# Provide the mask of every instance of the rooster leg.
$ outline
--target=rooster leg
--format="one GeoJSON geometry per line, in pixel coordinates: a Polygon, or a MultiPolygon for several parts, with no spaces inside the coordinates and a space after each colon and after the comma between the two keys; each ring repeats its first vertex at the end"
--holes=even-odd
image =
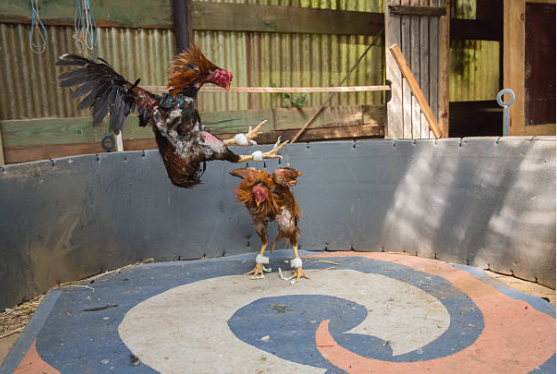
{"type": "Polygon", "coordinates": [[[250,161],[262,161],[263,159],[276,158],[282,158],[282,156],[278,155],[277,156],[277,152],[281,150],[290,141],[284,141],[280,146],[276,147],[271,150],[267,152],[263,153],[260,151],[256,151],[251,155],[240,155],[240,159],[237,161],[238,163],[250,161]]]}
{"type": "Polygon", "coordinates": [[[308,276],[307,276],[303,270],[302,266],[302,262],[300,258],[299,257],[297,247],[297,242],[294,233],[294,240],[291,239],[292,246],[294,251],[295,257],[291,262],[291,265],[296,268],[295,269],[293,276],[293,280],[294,284],[298,282],[302,277],[308,279],[312,279],[308,276]]]}
{"type": "Polygon", "coordinates": [[[253,270],[245,274],[248,275],[252,275],[251,279],[261,279],[265,278],[264,272],[270,272],[270,269],[267,269],[263,266],[269,263],[269,259],[264,256],[265,251],[268,244],[267,233],[267,223],[262,221],[256,220],[254,218],[253,225],[261,239],[261,249],[259,254],[256,259],[256,264],[253,270]]]}
{"type": "Polygon", "coordinates": [[[257,143],[253,140],[259,135],[263,132],[259,132],[260,128],[268,121],[263,119],[253,130],[250,125],[248,133],[244,134],[238,134],[234,137],[223,141],[226,146],[239,145],[237,146],[257,145],[257,143]]]}
{"type": "Polygon", "coordinates": [[[271,248],[270,252],[273,253],[274,250],[276,246],[283,238],[283,237],[280,231],[279,232],[271,248]]]}

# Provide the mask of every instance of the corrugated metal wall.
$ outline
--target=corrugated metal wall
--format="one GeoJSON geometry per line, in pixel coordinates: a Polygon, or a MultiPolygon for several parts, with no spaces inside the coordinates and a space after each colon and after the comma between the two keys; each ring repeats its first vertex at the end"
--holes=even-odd
{"type": "Polygon", "coordinates": [[[450,60],[449,101],[464,101],[495,100],[500,89],[499,70],[500,42],[473,40],[451,40],[450,51],[450,60]]]}
{"type": "MultiPolygon", "coordinates": [[[[255,86],[335,86],[371,41],[373,37],[328,35],[195,31],[194,39],[216,64],[234,72],[234,85],[238,87],[255,86]]],[[[72,27],[47,26],[48,41],[45,53],[38,55],[31,52],[28,43],[29,25],[0,24],[0,90],[3,98],[0,102],[0,120],[58,117],[89,116],[88,111],[77,111],[77,102],[70,98],[70,90],[58,88],[56,78],[60,71],[54,65],[57,55],[75,51],[72,27]]],[[[118,28],[99,28],[99,42],[95,53],[110,62],[115,69],[130,80],[141,77],[143,85],[162,85],[166,84],[165,73],[174,53],[174,34],[169,30],[118,28]]],[[[451,43],[451,74],[451,101],[492,99],[498,90],[498,43],[478,41],[460,43],[451,43]]],[[[281,94],[231,94],[225,92],[200,94],[200,111],[224,111],[280,107],[287,104],[281,94]]],[[[308,7],[326,9],[380,12],[385,8],[383,0],[225,0],[221,2],[308,7]]],[[[371,85],[384,83],[384,46],[377,46],[372,49],[348,81],[347,85],[371,85]]],[[[384,93],[365,93],[344,93],[335,96],[330,105],[384,104],[384,93]]],[[[457,3],[452,7],[457,16],[471,18],[475,17],[475,9],[457,3]]],[[[327,94],[309,94],[307,106],[318,106],[327,94]]],[[[472,4],[476,1],[458,0],[472,4]]]]}
{"type": "MultiPolygon", "coordinates": [[[[499,68],[500,46],[499,42],[480,40],[451,40],[450,49],[450,69],[449,92],[449,100],[453,102],[458,101],[468,101],[495,100],[500,88],[500,73],[499,68]]],[[[451,0],[451,17],[462,19],[476,19],[476,0],[451,0]]]]}
{"type": "MultiPolygon", "coordinates": [[[[2,97],[0,101],[0,120],[17,119],[88,116],[89,111],[77,111],[77,102],[70,97],[70,90],[58,87],[57,77],[61,70],[54,65],[58,56],[64,53],[77,53],[73,37],[74,31],[73,27],[47,26],[48,44],[43,54],[34,54],[28,45],[29,25],[0,24],[0,90],[2,97]]],[[[99,42],[96,52],[97,56],[101,56],[110,62],[115,69],[131,80],[142,77],[142,84],[149,85],[164,84],[166,67],[171,60],[175,49],[174,35],[170,30],[99,28],[99,42]]]]}

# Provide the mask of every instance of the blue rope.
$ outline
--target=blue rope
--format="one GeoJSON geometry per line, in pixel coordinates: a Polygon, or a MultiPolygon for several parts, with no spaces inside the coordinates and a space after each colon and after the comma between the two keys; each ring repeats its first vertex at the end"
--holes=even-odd
{"type": "Polygon", "coordinates": [[[46,44],[48,39],[48,34],[46,29],[43,23],[40,18],[38,0],[30,0],[31,4],[32,14],[32,19],[29,37],[29,42],[31,50],[35,53],[40,54],[44,52],[46,48],[46,44]],[[41,42],[38,44],[33,41],[33,36],[36,31],[41,42]]]}
{"type": "Polygon", "coordinates": [[[74,27],[75,33],[73,36],[75,40],[75,44],[79,52],[82,53],[87,52],[90,56],[88,57],[94,57],[94,48],[98,41],[98,32],[96,24],[89,0],[76,0],[76,9],[74,19],[74,27]]]}

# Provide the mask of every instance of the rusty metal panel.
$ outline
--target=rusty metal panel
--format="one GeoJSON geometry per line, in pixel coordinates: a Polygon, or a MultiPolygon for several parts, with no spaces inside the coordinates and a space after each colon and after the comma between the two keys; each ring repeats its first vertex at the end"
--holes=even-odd
{"type": "Polygon", "coordinates": [[[469,40],[451,40],[450,51],[450,64],[449,93],[450,101],[472,101],[495,100],[496,96],[500,89],[499,82],[500,73],[499,68],[500,43],[493,41],[469,40]]]}
{"type": "MultiPolygon", "coordinates": [[[[73,37],[74,31],[73,27],[55,26],[47,26],[48,40],[44,54],[34,54],[28,46],[29,25],[0,24],[0,89],[3,98],[0,102],[0,120],[27,119],[33,118],[89,116],[89,111],[77,111],[77,101],[72,99],[70,89],[58,87],[57,77],[60,71],[54,64],[58,56],[64,53],[77,53],[73,37]]],[[[131,80],[141,77],[143,85],[164,85],[166,80],[165,72],[173,56],[175,50],[173,33],[168,30],[120,28],[99,28],[99,41],[95,55],[104,57],[120,73],[131,80]]]]}
{"type": "MultiPolygon", "coordinates": [[[[371,41],[372,37],[352,36],[234,32],[196,31],[193,38],[216,64],[234,72],[234,86],[336,86],[371,41]]],[[[29,25],[0,24],[0,88],[8,99],[0,102],[0,120],[28,119],[35,118],[89,116],[88,111],[78,111],[76,101],[70,98],[70,90],[59,88],[56,78],[60,71],[53,64],[61,53],[76,53],[72,27],[58,26],[47,26],[48,40],[45,53],[39,55],[32,53],[27,43],[29,31],[29,25]]],[[[117,71],[130,80],[140,77],[142,85],[164,85],[166,81],[166,72],[175,51],[173,30],[118,28],[99,28],[99,42],[94,54],[108,60],[117,71]]],[[[231,94],[223,93],[202,93],[199,98],[199,108],[201,112],[255,109],[289,106],[282,94],[231,94]]],[[[383,1],[289,0],[258,0],[253,2],[246,0],[221,1],[224,2],[247,3],[356,11],[378,12],[383,10],[383,1]]],[[[384,83],[384,51],[380,45],[372,49],[348,81],[346,85],[371,85],[384,83]]],[[[331,105],[382,104],[385,96],[381,91],[360,93],[341,93],[332,98],[331,105]]],[[[307,106],[317,106],[326,98],[327,94],[308,94],[307,106]]]]}

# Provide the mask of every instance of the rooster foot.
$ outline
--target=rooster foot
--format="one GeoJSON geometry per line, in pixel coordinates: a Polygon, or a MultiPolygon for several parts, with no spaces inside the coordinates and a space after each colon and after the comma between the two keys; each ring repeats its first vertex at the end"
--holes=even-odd
{"type": "Polygon", "coordinates": [[[301,278],[312,279],[304,272],[302,267],[297,267],[294,272],[292,276],[288,277],[285,277],[280,267],[278,269],[280,278],[284,280],[290,281],[292,285],[296,284],[301,278]]]}
{"type": "Polygon", "coordinates": [[[251,126],[249,128],[248,133],[244,134],[241,133],[232,138],[224,140],[224,144],[227,146],[235,145],[242,146],[253,145],[257,145],[254,139],[263,132],[259,132],[260,128],[268,121],[263,119],[253,130],[251,126]]]}
{"type": "Polygon", "coordinates": [[[309,280],[312,279],[303,271],[302,267],[297,267],[299,268],[296,268],[292,277],[293,284],[297,283],[301,278],[305,278],[309,280]]]}
{"type": "Polygon", "coordinates": [[[286,141],[281,144],[280,145],[275,147],[271,150],[267,152],[263,153],[260,151],[256,151],[251,155],[241,155],[239,160],[237,161],[238,163],[250,161],[263,161],[263,159],[278,158],[282,158],[282,156],[278,155],[277,156],[278,150],[279,151],[287,145],[289,141],[286,141]]]}
{"type": "Polygon", "coordinates": [[[252,275],[251,279],[263,279],[265,278],[265,274],[267,271],[267,273],[271,271],[271,269],[270,268],[266,268],[265,269],[264,264],[259,264],[259,263],[255,265],[254,269],[247,273],[245,274],[248,275],[252,275]]]}

